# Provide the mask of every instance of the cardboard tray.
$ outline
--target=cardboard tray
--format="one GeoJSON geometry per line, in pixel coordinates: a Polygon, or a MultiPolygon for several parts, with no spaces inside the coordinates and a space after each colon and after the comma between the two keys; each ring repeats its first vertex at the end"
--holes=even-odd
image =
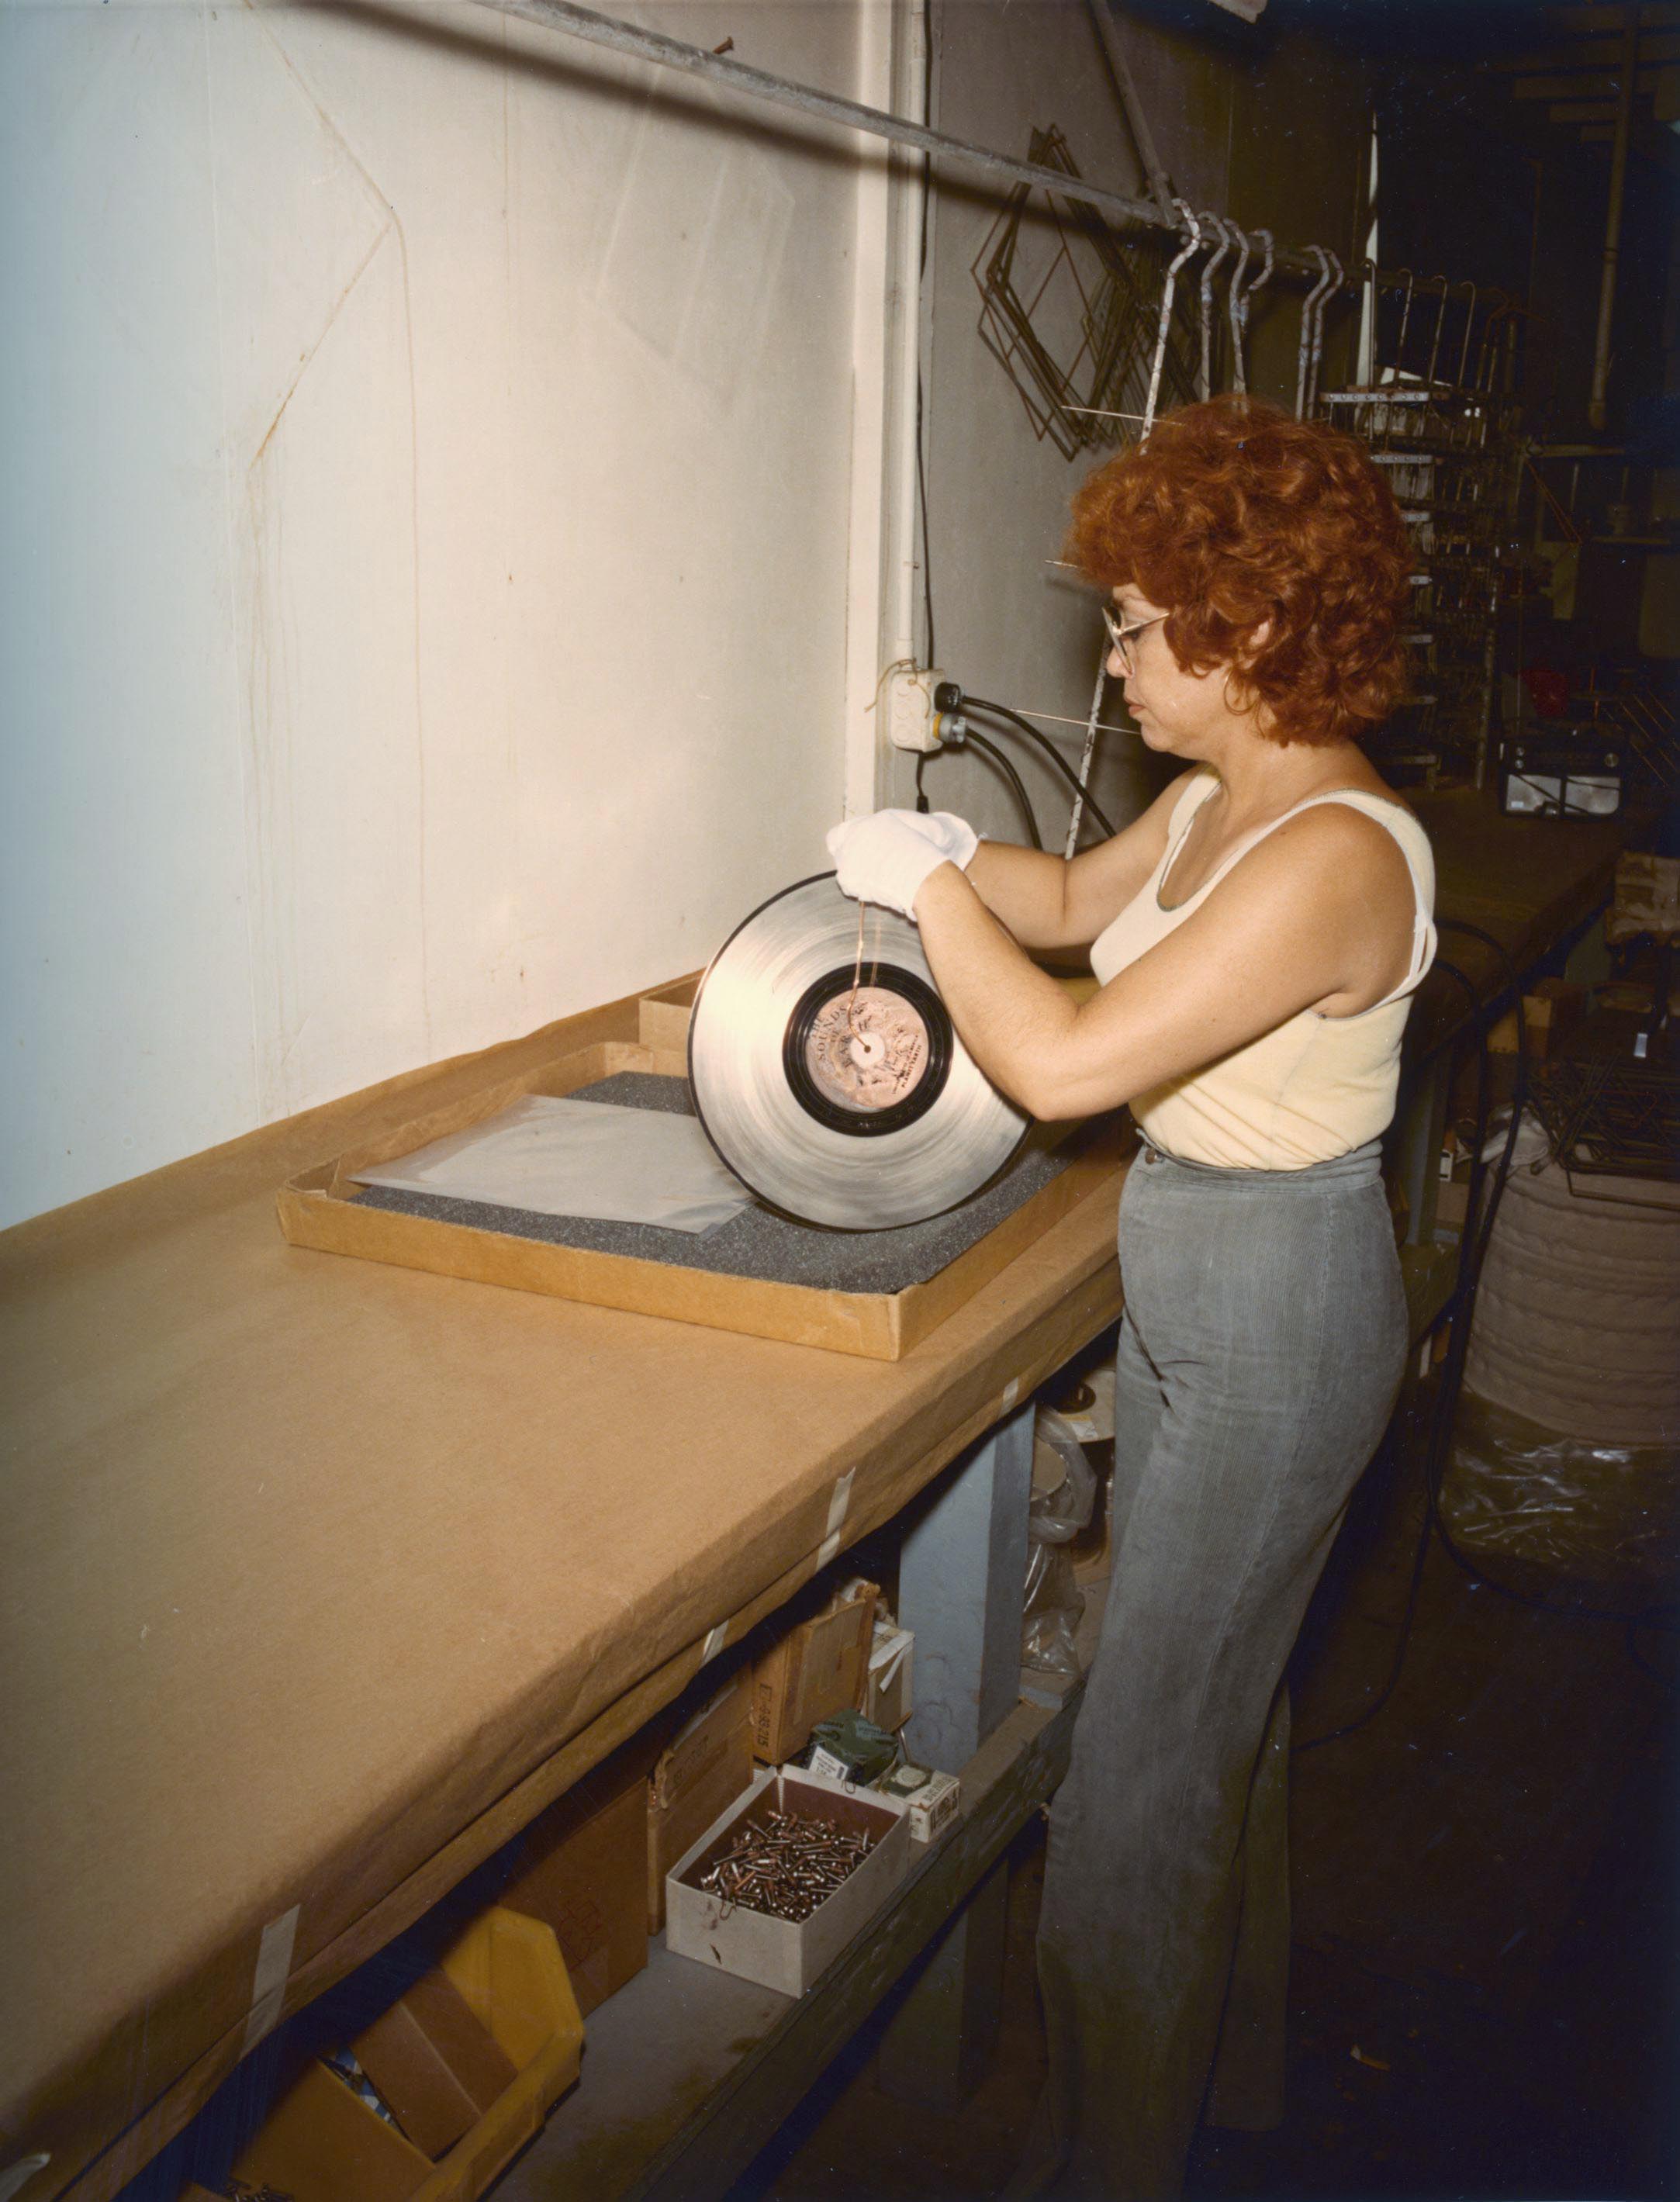
{"type": "Polygon", "coordinates": [[[277,1196],[281,1228],[292,1244],[551,1296],[879,1359],[899,1360],[1104,1182],[1117,1176],[1129,1142],[1114,1127],[1076,1135],[1066,1167],[983,1238],[928,1280],[892,1294],[841,1291],[701,1271],[677,1263],[561,1245],[368,1205],[357,1200],[354,1172],[404,1155],[503,1110],[526,1093],[561,1096],[624,1070],[685,1076],[682,1040],[693,980],[643,998],[638,1041],[599,1043],[411,1122],[287,1180],[277,1196]]]}

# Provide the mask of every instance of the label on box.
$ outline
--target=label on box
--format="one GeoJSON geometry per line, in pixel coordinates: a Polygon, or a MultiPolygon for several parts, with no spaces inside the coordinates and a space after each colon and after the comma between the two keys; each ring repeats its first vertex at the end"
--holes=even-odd
{"type": "Polygon", "coordinates": [[[957,1776],[937,1771],[930,1773],[926,1782],[912,1793],[908,1801],[908,1817],[912,1840],[928,1842],[956,1818],[960,1800],[960,1781],[957,1776]]]}

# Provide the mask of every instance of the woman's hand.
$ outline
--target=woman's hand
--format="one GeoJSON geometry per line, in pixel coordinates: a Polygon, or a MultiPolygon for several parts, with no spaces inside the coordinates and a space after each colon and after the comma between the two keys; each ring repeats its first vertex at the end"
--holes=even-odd
{"type": "Polygon", "coordinates": [[[857,899],[891,908],[915,921],[914,899],[929,874],[947,862],[965,869],[980,844],[971,827],[955,814],[889,810],[838,825],[826,837],[841,891],[857,899]]]}

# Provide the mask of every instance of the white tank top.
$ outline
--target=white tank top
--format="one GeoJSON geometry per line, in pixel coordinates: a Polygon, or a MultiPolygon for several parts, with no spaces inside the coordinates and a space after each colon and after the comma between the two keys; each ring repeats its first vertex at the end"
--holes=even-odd
{"type": "Polygon", "coordinates": [[[1247,851],[1287,818],[1325,802],[1349,804],[1392,833],[1406,860],[1416,897],[1412,950],[1406,977],[1389,995],[1361,1012],[1335,1018],[1309,1009],[1211,1065],[1139,1094],[1130,1103],[1133,1115],[1149,1142],[1172,1156],[1217,1167],[1289,1170],[1336,1158],[1379,1136],[1394,1117],[1400,1041],[1412,995],[1435,954],[1433,857],[1424,827],[1405,807],[1360,790],[1342,789],[1312,797],[1239,841],[1197,892],[1170,909],[1162,906],[1159,892],[1198,810],[1220,784],[1216,772],[1198,770],[1171,813],[1166,851],[1148,881],[1093,945],[1091,967],[1105,986],[1182,923],[1247,851]]]}

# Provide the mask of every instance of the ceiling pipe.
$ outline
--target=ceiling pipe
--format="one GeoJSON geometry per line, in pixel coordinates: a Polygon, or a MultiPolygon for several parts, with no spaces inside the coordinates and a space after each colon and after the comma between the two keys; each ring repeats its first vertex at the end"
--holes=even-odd
{"type": "MultiPolygon", "coordinates": [[[[576,4],[576,0],[477,0],[477,4],[620,54],[707,79],[753,98],[914,148],[934,158],[1086,204],[1123,221],[1185,235],[1185,224],[1145,199],[1089,183],[1084,178],[993,151],[889,113],[774,74],[576,4]]],[[[1277,272],[1321,279],[1321,265],[1300,253],[1279,250],[1275,263],[1277,272]]],[[[1240,0],[1239,12],[1259,9],[1255,0],[1240,0]]]]}
{"type": "Polygon", "coordinates": [[[1629,3],[1623,10],[1623,36],[1617,111],[1612,150],[1596,341],[1589,415],[1593,431],[1603,433],[1607,419],[1606,401],[1628,152],[1630,136],[1637,63],[1639,6],[1629,3]]]}
{"type": "Polygon", "coordinates": [[[1113,0],[1087,0],[1088,10],[1103,48],[1137,150],[1147,176],[1152,197],[1163,215],[1170,215],[1174,193],[1170,178],[1160,158],[1113,10],[1113,0]]]}

